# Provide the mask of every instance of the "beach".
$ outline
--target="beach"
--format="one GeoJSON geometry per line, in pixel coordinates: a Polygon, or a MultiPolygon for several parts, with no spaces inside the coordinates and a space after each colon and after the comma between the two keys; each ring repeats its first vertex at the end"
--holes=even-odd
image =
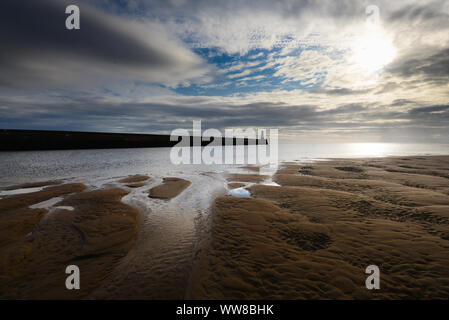
{"type": "Polygon", "coordinates": [[[440,299],[449,298],[449,157],[400,157],[322,161],[306,165],[288,163],[272,177],[281,186],[253,185],[250,189],[252,198],[222,197],[216,200],[209,242],[202,256],[189,297],[195,299],[440,299]],[[380,270],[381,286],[379,290],[368,290],[365,286],[365,267],[376,264],[380,270]]]}
{"type": "Polygon", "coordinates": [[[339,159],[285,162],[271,175],[257,166],[241,167],[240,171],[227,173],[203,172],[197,176],[179,175],[156,176],[150,171],[113,178],[100,187],[67,180],[31,181],[3,188],[0,204],[0,298],[9,299],[322,299],[448,299],[449,292],[449,156],[408,156],[402,157],[339,159]],[[81,290],[67,290],[64,285],[67,275],[64,271],[67,265],[78,265],[81,271],[81,290]],[[365,268],[374,264],[380,269],[380,290],[367,290],[365,268]],[[206,184],[210,188],[206,198],[197,197],[206,184]],[[244,196],[231,196],[233,189],[246,189],[244,196]],[[194,206],[204,209],[187,211],[194,206]]]}

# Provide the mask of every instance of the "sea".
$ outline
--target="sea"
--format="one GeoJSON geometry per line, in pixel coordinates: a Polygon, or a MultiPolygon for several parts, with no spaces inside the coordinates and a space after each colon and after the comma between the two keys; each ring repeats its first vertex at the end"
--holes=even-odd
{"type": "MultiPolygon", "coordinates": [[[[206,172],[222,173],[238,168],[241,164],[230,165],[222,164],[173,164],[170,158],[171,148],[134,148],[128,149],[61,150],[41,151],[0,152],[0,188],[10,185],[36,181],[61,179],[66,180],[94,183],[134,174],[148,174],[162,177],[170,175],[194,175],[206,172]]],[[[449,155],[449,144],[375,143],[338,143],[334,144],[306,143],[283,143],[278,146],[278,163],[290,161],[306,162],[336,158],[352,158],[402,156],[449,155]]],[[[250,152],[245,145],[244,153],[250,152]]]]}

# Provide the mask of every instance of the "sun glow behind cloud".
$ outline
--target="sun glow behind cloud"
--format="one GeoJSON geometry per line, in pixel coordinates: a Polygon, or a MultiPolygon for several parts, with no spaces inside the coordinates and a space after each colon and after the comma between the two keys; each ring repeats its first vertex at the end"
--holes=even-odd
{"type": "Polygon", "coordinates": [[[350,57],[350,61],[354,62],[360,70],[366,74],[372,74],[379,71],[388,64],[393,61],[396,55],[396,49],[390,36],[383,30],[381,26],[375,25],[368,25],[364,33],[355,40],[352,49],[352,56],[350,57]]]}

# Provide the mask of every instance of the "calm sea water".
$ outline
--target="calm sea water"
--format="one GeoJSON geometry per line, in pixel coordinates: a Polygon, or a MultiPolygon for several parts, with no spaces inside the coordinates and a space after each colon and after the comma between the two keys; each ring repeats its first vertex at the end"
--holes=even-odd
{"type": "MultiPolygon", "coordinates": [[[[140,174],[144,173],[160,177],[171,175],[181,176],[186,175],[191,176],[206,172],[220,173],[234,170],[242,165],[173,165],[170,160],[170,148],[142,148],[138,149],[77,150],[49,151],[0,152],[0,187],[20,183],[51,179],[63,179],[94,183],[134,174],[140,174]]],[[[375,143],[329,144],[308,144],[284,143],[279,145],[279,161],[308,161],[317,159],[338,158],[375,157],[421,155],[449,155],[449,144],[409,144],[375,143]]]]}

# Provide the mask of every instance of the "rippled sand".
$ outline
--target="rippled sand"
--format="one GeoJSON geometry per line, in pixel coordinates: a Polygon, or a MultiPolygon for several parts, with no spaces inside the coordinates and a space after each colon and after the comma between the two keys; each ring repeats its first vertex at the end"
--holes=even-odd
{"type": "MultiPolygon", "coordinates": [[[[177,216],[178,221],[159,221],[152,219],[151,235],[146,228],[143,233],[139,231],[145,219],[141,217],[137,209],[120,201],[130,192],[118,187],[95,190],[87,190],[84,184],[64,184],[51,188],[52,182],[40,182],[10,187],[11,190],[42,187],[39,191],[8,196],[0,200],[0,288],[0,297],[10,299],[72,299],[100,297],[105,298],[131,298],[174,297],[177,291],[182,299],[187,284],[167,286],[167,296],[160,290],[154,290],[165,286],[159,271],[150,269],[154,259],[159,266],[167,263],[167,274],[173,277],[179,274],[187,282],[191,266],[191,253],[193,238],[185,237],[184,224],[193,223],[193,219],[177,216]],[[81,290],[66,290],[65,285],[65,267],[73,264],[79,267],[81,275],[81,290]],[[138,250],[137,260],[126,265],[126,260],[136,256],[135,252],[129,254],[134,245],[138,235],[140,240],[151,236],[151,245],[145,247],[145,252],[138,250]],[[133,280],[128,277],[139,267],[145,270],[145,274],[154,277],[154,281],[147,277],[138,277],[133,280]],[[178,266],[178,270],[169,271],[171,266],[178,266]],[[170,256],[172,260],[169,264],[164,255],[170,256]],[[146,254],[150,249],[154,255],[150,257],[146,254]],[[181,239],[175,240],[172,235],[176,235],[181,239]],[[183,254],[187,263],[182,264],[183,254]],[[126,270],[121,270],[119,266],[125,266],[126,270]],[[110,279],[118,273],[117,279],[110,279]],[[138,291],[143,285],[145,290],[138,291]],[[125,278],[125,285],[120,285],[125,278]]],[[[138,188],[137,183],[142,187],[151,181],[150,177],[143,175],[134,175],[117,181],[125,187],[138,188]]],[[[179,195],[183,190],[177,184],[163,187],[167,193],[179,195]]],[[[179,179],[183,187],[189,181],[179,179]]],[[[193,224],[189,229],[194,230],[193,224]]]]}
{"type": "Polygon", "coordinates": [[[207,247],[203,252],[188,297],[198,299],[359,299],[449,298],[449,157],[408,157],[396,158],[325,161],[306,166],[290,163],[276,173],[273,180],[282,186],[253,185],[250,189],[253,198],[221,197],[215,201],[212,228],[207,247]],[[367,290],[365,286],[365,267],[377,264],[381,273],[381,290],[367,290]]]}
{"type": "Polygon", "coordinates": [[[186,178],[160,178],[144,174],[111,180],[99,189],[82,184],[46,181],[10,187],[10,191],[19,191],[24,193],[4,195],[0,202],[0,298],[127,299],[181,299],[186,298],[209,299],[306,299],[449,298],[449,157],[398,157],[387,158],[322,161],[310,164],[287,163],[272,177],[258,174],[254,166],[245,173],[224,175],[213,173],[191,175],[186,178]],[[81,290],[70,291],[65,288],[65,267],[71,263],[81,268],[81,290]],[[372,264],[378,265],[381,272],[381,290],[365,289],[365,268],[372,264]],[[226,187],[249,189],[251,198],[226,196],[226,187]]]}

